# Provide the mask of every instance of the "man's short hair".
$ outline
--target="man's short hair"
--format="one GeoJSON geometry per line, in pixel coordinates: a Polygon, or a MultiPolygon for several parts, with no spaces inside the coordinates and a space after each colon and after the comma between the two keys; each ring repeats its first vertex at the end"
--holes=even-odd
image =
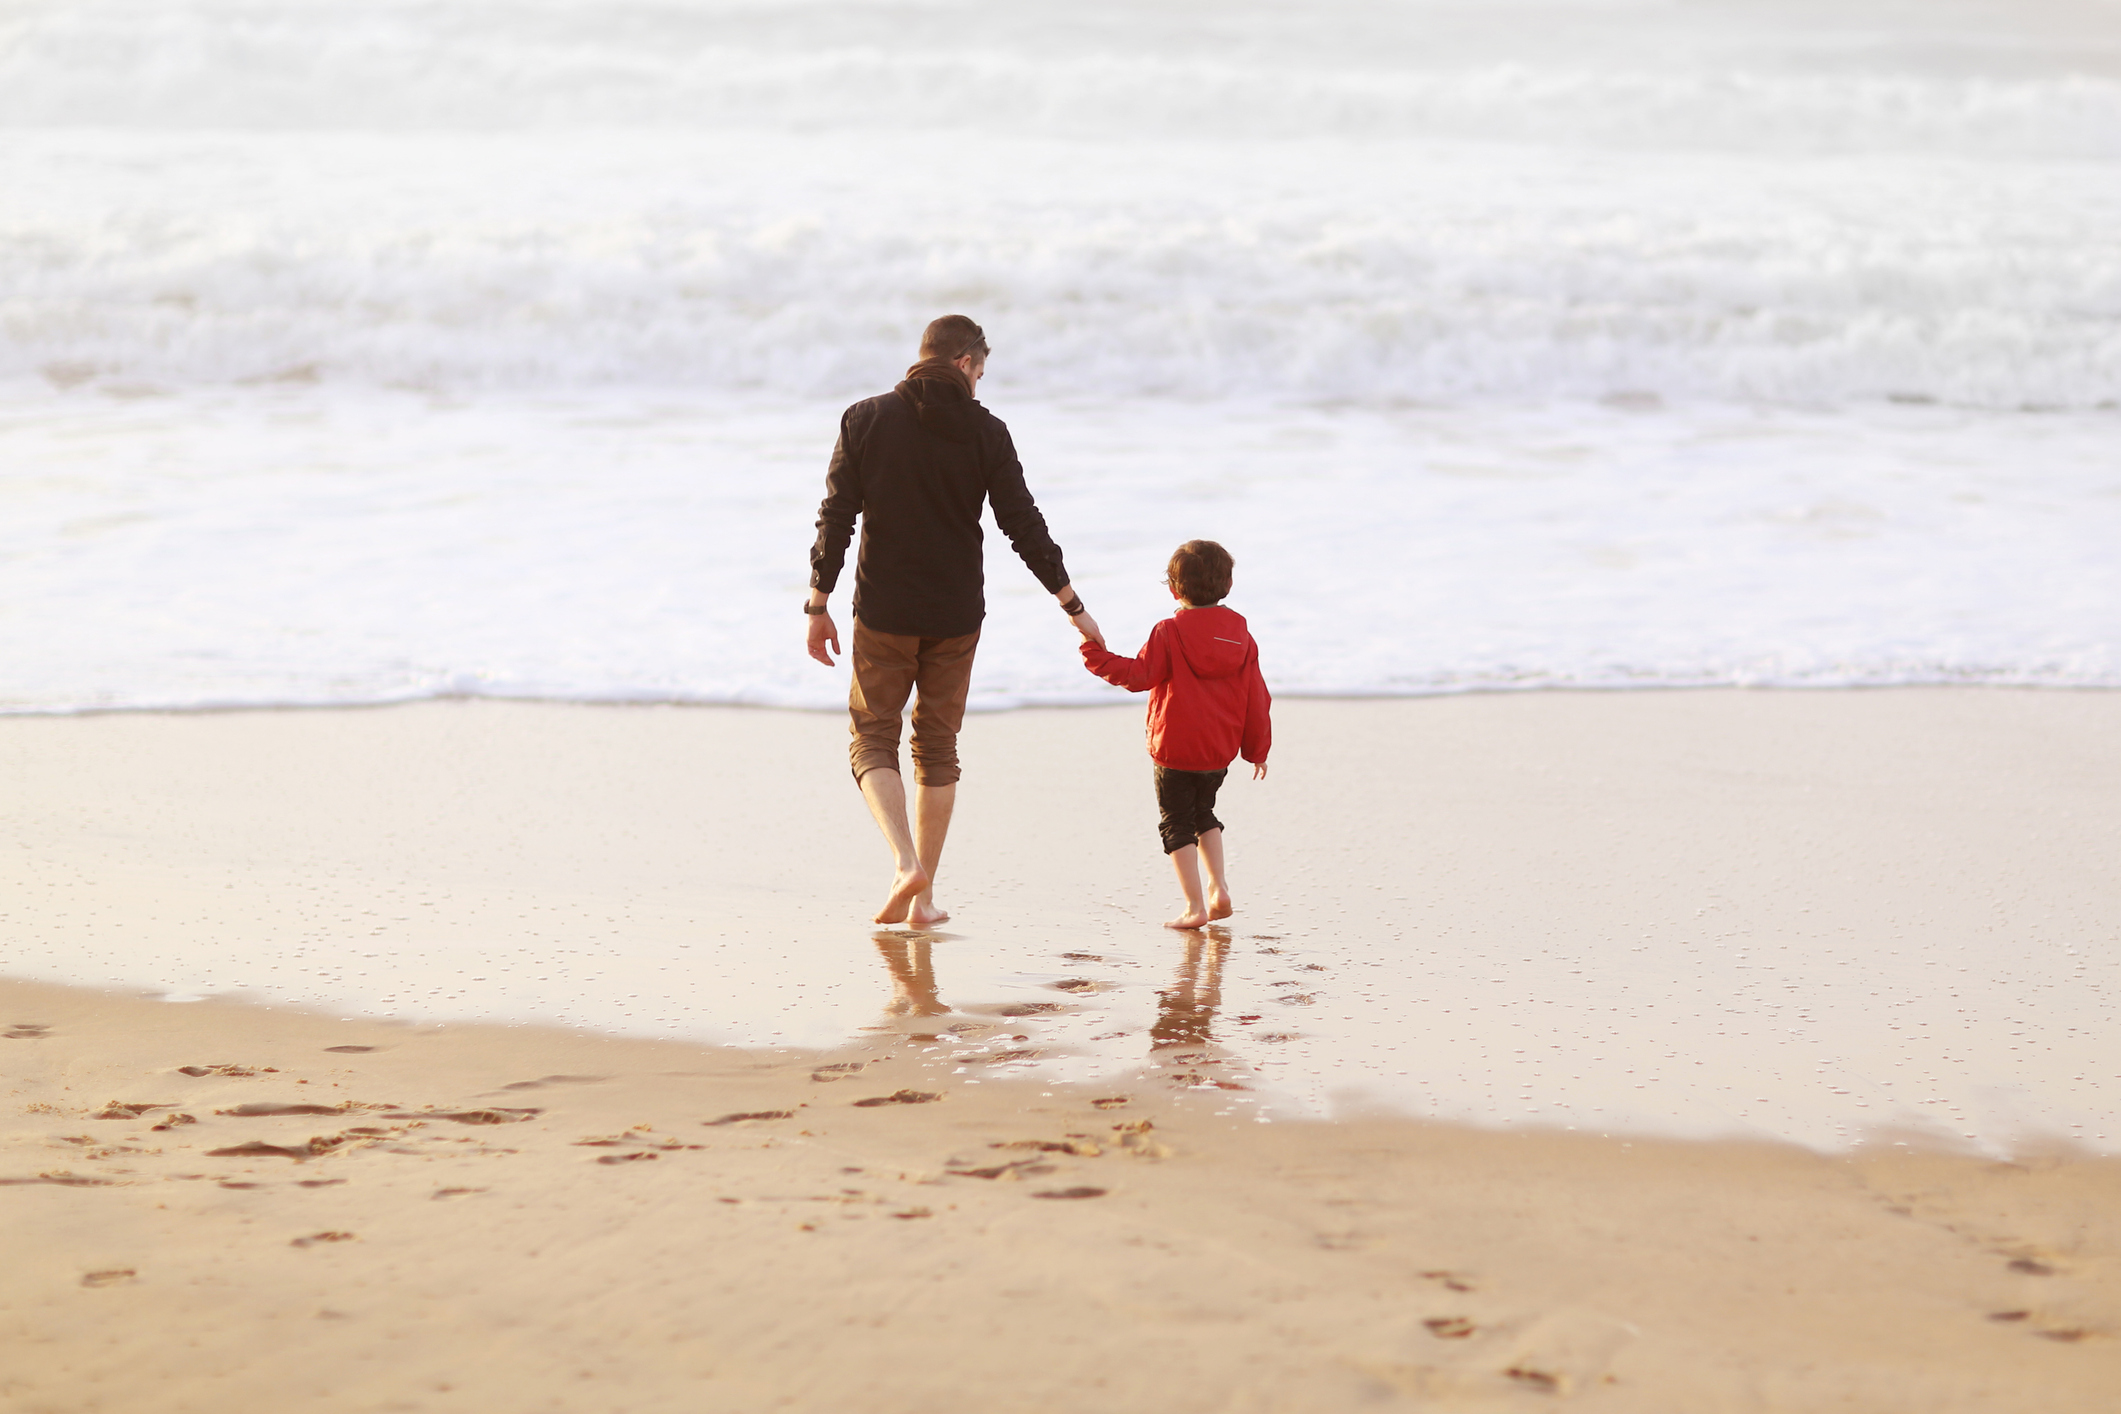
{"type": "Polygon", "coordinates": [[[938,358],[952,362],[961,357],[970,355],[977,365],[983,365],[990,351],[981,327],[967,316],[952,314],[935,319],[924,330],[918,357],[925,359],[938,358]]]}
{"type": "Polygon", "coordinates": [[[1170,558],[1167,572],[1168,578],[1189,605],[1203,607],[1217,604],[1228,595],[1233,584],[1234,558],[1217,542],[1193,539],[1179,547],[1170,558]]]}

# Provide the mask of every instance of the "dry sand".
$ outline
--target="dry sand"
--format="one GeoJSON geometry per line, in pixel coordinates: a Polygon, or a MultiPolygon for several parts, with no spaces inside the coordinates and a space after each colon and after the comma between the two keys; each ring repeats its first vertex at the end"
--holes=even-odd
{"type": "MultiPolygon", "coordinates": [[[[1313,967],[1320,1006],[1284,1009],[1325,1071],[1401,1066],[1473,990],[1511,977],[1513,995],[1435,1043],[1525,1087],[1581,1072],[1586,1104],[1639,1083],[1584,1066],[1512,1072],[1533,1023],[1562,1038],[1578,1014],[1663,1053],[1667,1011],[1775,1019],[1774,1035],[1724,1038],[1765,1076],[1826,1043],[2008,1083],[2059,1112],[2111,1072],[2109,1032],[2065,1050],[2110,1009],[2116,694],[1652,694],[1288,706],[1272,794],[1240,799],[1257,922],[1192,950],[1155,927],[1168,890],[1148,849],[1131,723],[1107,713],[1014,714],[973,724],[977,770],[952,853],[961,919],[927,940],[862,927],[878,854],[834,757],[838,723],[794,715],[450,704],[400,711],[5,722],[0,740],[16,835],[0,858],[9,952],[0,1003],[0,1409],[31,1411],[905,1411],[971,1403],[1014,1412],[1538,1408],[1561,1399],[1615,1411],[2110,1411],[2121,1392],[2121,1163],[2053,1138],[2020,1140],[2009,1161],[1886,1138],[1851,1150],[1468,1127],[1383,1115],[1254,1123],[1285,1084],[1243,1023],[1283,967],[1313,967]],[[706,1029],[770,1004],[776,1031],[827,1030],[832,1046],[737,1049],[610,1030],[706,1029]],[[425,980],[487,956],[552,989],[428,995],[425,980]],[[1768,981],[1695,962],[1721,930],[1777,945],[1768,981]],[[139,995],[176,964],[239,995],[176,1006],[139,995]],[[2009,986],[1992,1048],[1972,1021],[1942,1047],[1919,1032],[2009,986]],[[1605,981],[1514,943],[1532,929],[1584,959],[1651,958],[1605,981]],[[1094,986],[1072,995],[1039,958],[1096,936],[1094,986]],[[442,1007],[598,1020],[583,1026],[434,1023],[442,1007]],[[1121,1032],[1095,1084],[1065,1084],[1094,1024],[1121,1032]],[[1436,986],[1414,998],[1369,962],[1394,950],[1436,986]],[[1357,846],[1318,844],[1354,809],[1385,822],[1357,846]],[[1932,980],[1940,949],[2004,983],[1932,980]],[[1862,967],[1848,931],[1913,939],[1862,967]],[[331,984],[328,1010],[254,1004],[331,984]],[[785,975],[778,993],[737,961],[751,952],[785,975]],[[1001,784],[1048,781],[1035,813],[1001,784]],[[1488,954],[1454,984],[1448,948],[1488,954]]],[[[1849,1087],[1776,1091],[1797,1120],[1849,1087]]]]}

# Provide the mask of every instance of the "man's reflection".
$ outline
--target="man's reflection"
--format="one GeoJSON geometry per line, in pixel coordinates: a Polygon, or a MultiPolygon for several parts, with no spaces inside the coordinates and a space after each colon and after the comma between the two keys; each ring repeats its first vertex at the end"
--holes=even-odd
{"type": "Polygon", "coordinates": [[[892,979],[893,994],[885,1008],[885,1017],[923,1017],[949,1014],[950,1007],[940,999],[932,965],[930,939],[922,935],[879,933],[873,939],[892,979]]]}

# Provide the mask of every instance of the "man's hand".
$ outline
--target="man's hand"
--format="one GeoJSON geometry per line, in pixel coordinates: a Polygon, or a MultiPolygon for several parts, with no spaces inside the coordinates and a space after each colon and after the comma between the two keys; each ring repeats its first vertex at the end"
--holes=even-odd
{"type": "Polygon", "coordinates": [[[807,615],[807,649],[810,657],[829,667],[836,666],[835,659],[830,655],[842,652],[835,624],[829,612],[807,615]],[[830,644],[830,653],[825,647],[830,644]]]}
{"type": "Polygon", "coordinates": [[[1266,762],[1254,763],[1253,779],[1258,780],[1266,779],[1268,768],[1266,762]]]}
{"type": "Polygon", "coordinates": [[[1084,639],[1096,643],[1101,649],[1107,646],[1103,635],[1094,618],[1087,611],[1075,617],[1070,621],[1084,639]]]}

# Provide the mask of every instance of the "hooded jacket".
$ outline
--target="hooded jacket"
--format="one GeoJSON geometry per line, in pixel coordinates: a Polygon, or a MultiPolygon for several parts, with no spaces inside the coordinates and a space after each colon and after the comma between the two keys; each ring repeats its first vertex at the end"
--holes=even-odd
{"type": "Polygon", "coordinates": [[[854,404],[843,413],[811,554],[811,587],[830,593],[837,584],[856,521],[861,523],[853,606],[855,617],[875,632],[933,638],[955,637],[979,631],[985,614],[981,511],[990,500],[996,523],[1048,593],[1069,583],[1066,566],[1028,489],[1006,425],[971,397],[962,374],[953,368],[918,365],[892,392],[854,404]]]}
{"type": "Polygon", "coordinates": [[[1139,655],[1124,658],[1086,640],[1080,647],[1087,668],[1102,679],[1133,692],[1151,691],[1147,720],[1148,749],[1156,763],[1173,769],[1202,772],[1222,771],[1240,753],[1247,762],[1265,763],[1271,746],[1270,697],[1258,666],[1258,649],[1241,614],[1219,606],[1186,609],[1157,624],[1139,655]]]}

